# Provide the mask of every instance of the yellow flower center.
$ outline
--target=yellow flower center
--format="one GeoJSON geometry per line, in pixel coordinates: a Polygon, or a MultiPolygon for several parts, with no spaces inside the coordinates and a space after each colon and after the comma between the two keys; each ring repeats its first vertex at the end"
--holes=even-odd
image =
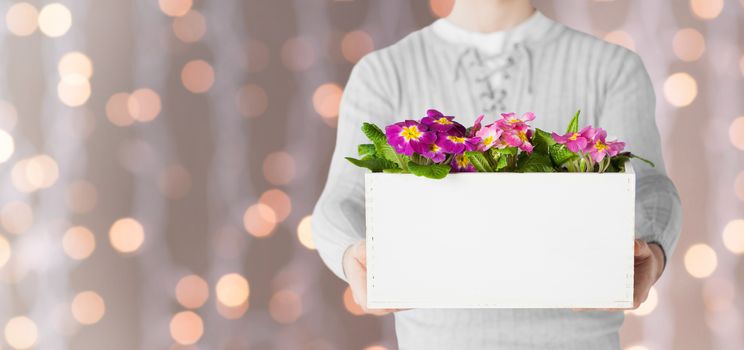
{"type": "Polygon", "coordinates": [[[435,144],[431,144],[430,149],[430,151],[434,153],[438,153],[440,149],[440,147],[435,144]]]}
{"type": "Polygon", "coordinates": [[[488,136],[482,140],[482,142],[484,145],[488,145],[492,143],[493,143],[494,139],[493,136],[488,136]]]}
{"type": "Polygon", "coordinates": [[[522,131],[520,131],[519,130],[518,135],[521,141],[525,142],[529,140],[528,139],[526,133],[522,131]]]}
{"type": "Polygon", "coordinates": [[[578,133],[573,133],[568,139],[572,141],[575,141],[579,135],[578,133]]]}
{"type": "Polygon", "coordinates": [[[600,141],[598,141],[595,143],[595,147],[598,151],[602,151],[608,148],[608,146],[600,141]]]}
{"type": "Polygon", "coordinates": [[[455,143],[463,143],[465,142],[465,138],[464,137],[452,136],[447,136],[447,138],[451,141],[455,143]]]}
{"type": "Polygon", "coordinates": [[[417,127],[418,126],[412,125],[414,126],[404,126],[402,131],[401,131],[400,135],[405,138],[406,141],[414,140],[418,140],[421,137],[422,133],[417,127]]]}
{"type": "Polygon", "coordinates": [[[511,124],[513,124],[521,122],[521,120],[515,117],[509,117],[511,118],[507,121],[511,124]]]}
{"type": "Polygon", "coordinates": [[[469,162],[467,158],[461,155],[457,155],[455,158],[457,165],[460,168],[464,168],[468,166],[469,164],[469,162]]]}
{"type": "Polygon", "coordinates": [[[444,117],[438,118],[440,119],[435,120],[435,123],[442,125],[449,125],[454,123],[448,119],[444,117]]]}

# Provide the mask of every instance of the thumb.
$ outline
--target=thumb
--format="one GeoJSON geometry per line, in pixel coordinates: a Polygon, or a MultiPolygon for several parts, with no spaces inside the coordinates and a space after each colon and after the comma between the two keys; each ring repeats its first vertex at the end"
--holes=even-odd
{"type": "Polygon", "coordinates": [[[636,239],[634,243],[634,255],[637,257],[646,257],[651,255],[652,253],[648,245],[645,241],[636,239]]]}
{"type": "Polygon", "coordinates": [[[354,255],[357,261],[361,264],[366,267],[366,243],[363,239],[355,245],[354,249],[355,249],[354,253],[356,253],[354,255]]]}

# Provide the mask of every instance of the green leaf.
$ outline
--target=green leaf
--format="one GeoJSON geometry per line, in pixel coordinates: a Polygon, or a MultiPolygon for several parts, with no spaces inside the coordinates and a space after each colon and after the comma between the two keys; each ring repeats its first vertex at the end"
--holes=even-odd
{"type": "Polygon", "coordinates": [[[350,157],[345,157],[348,161],[357,166],[369,169],[373,172],[379,172],[385,169],[394,169],[398,168],[396,164],[387,160],[380,158],[357,159],[350,157]]]}
{"type": "Polygon", "coordinates": [[[387,143],[387,138],[385,134],[377,125],[370,123],[365,122],[362,126],[362,130],[364,134],[368,137],[368,139],[374,143],[382,142],[387,143]]]}
{"type": "Polygon", "coordinates": [[[394,173],[398,174],[403,173],[403,170],[399,168],[394,168],[390,169],[382,169],[383,173],[394,173]]]}
{"type": "Polygon", "coordinates": [[[579,155],[571,151],[565,147],[565,145],[555,143],[549,147],[549,154],[551,159],[555,165],[555,166],[559,167],[568,162],[573,160],[579,157],[579,155]]]}
{"type": "Polygon", "coordinates": [[[578,132],[579,128],[578,119],[580,114],[580,110],[577,110],[577,111],[571,120],[567,128],[567,133],[573,133],[578,132]]]}
{"type": "Polygon", "coordinates": [[[633,158],[638,159],[646,163],[652,167],[655,167],[655,164],[649,160],[641,157],[634,154],[630,153],[630,157],[633,158]]]}
{"type": "Polygon", "coordinates": [[[475,167],[478,172],[494,172],[490,164],[486,158],[481,152],[477,151],[466,151],[463,156],[475,167]]]}
{"type": "Polygon", "coordinates": [[[608,172],[611,171],[610,168],[616,172],[621,172],[625,171],[625,166],[626,162],[633,158],[638,159],[648,164],[653,167],[655,167],[654,163],[646,159],[633,154],[629,152],[623,152],[618,154],[611,159],[610,167],[608,167],[608,172]]]}
{"type": "Polygon", "coordinates": [[[448,165],[435,164],[429,165],[420,165],[413,162],[408,162],[408,168],[412,174],[429,178],[434,179],[441,179],[445,177],[450,171],[451,167],[448,165]]]}
{"type": "Polygon", "coordinates": [[[361,156],[365,156],[370,155],[374,156],[376,153],[376,149],[374,144],[360,144],[358,147],[358,155],[361,156]]]}
{"type": "Polygon", "coordinates": [[[496,172],[497,171],[501,171],[500,170],[505,168],[508,164],[508,160],[506,156],[503,156],[499,158],[497,163],[494,167],[496,172]]]}
{"type": "Polygon", "coordinates": [[[533,152],[533,153],[520,157],[518,162],[517,169],[518,172],[555,172],[551,159],[545,155],[533,152]]]}
{"type": "Polygon", "coordinates": [[[538,128],[536,129],[531,141],[534,147],[533,152],[542,154],[547,155],[550,147],[557,142],[552,138],[551,134],[538,128]]]}

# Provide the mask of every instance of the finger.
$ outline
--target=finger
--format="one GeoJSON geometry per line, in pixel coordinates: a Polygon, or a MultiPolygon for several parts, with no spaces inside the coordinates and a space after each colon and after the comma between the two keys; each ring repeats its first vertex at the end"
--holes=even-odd
{"type": "Polygon", "coordinates": [[[634,247],[634,255],[637,257],[647,257],[651,255],[652,253],[648,245],[645,241],[641,240],[635,240],[634,247]]]}
{"type": "Polygon", "coordinates": [[[355,245],[355,253],[354,255],[356,260],[366,269],[366,243],[365,241],[361,241],[355,245]]]}

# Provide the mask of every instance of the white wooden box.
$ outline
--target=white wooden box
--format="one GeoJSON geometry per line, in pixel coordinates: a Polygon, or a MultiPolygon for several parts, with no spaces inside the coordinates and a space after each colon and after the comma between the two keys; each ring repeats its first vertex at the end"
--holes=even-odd
{"type": "Polygon", "coordinates": [[[439,181],[406,174],[370,173],[366,175],[367,308],[630,308],[633,302],[635,176],[629,164],[625,173],[469,173],[451,174],[439,181]]]}

